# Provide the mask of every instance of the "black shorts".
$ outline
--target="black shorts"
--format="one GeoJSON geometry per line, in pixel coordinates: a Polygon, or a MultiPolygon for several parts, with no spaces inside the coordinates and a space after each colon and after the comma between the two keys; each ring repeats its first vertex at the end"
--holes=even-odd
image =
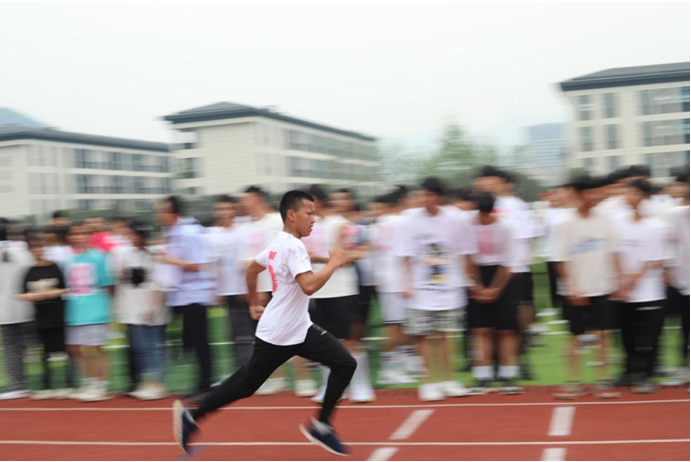
{"type": "Polygon", "coordinates": [[[375,286],[359,286],[359,293],[357,297],[357,303],[353,306],[351,322],[366,324],[369,317],[370,308],[372,303],[372,299],[375,295],[375,286]]]}
{"type": "MultiPolygon", "coordinates": [[[[470,299],[467,311],[467,318],[468,328],[472,329],[477,328],[493,328],[497,330],[518,330],[517,305],[509,299],[506,288],[504,292],[494,303],[479,303],[473,299],[470,299]]],[[[499,266],[478,266],[484,287],[490,285],[499,266]]]]}
{"type": "Polygon", "coordinates": [[[595,331],[602,331],[610,328],[611,323],[610,318],[614,309],[606,296],[588,297],[589,304],[584,306],[571,306],[566,298],[564,298],[563,312],[565,320],[569,321],[570,330],[573,335],[581,335],[586,332],[595,331]]]}
{"type": "Polygon", "coordinates": [[[532,272],[525,272],[523,273],[515,273],[512,277],[509,288],[511,295],[517,305],[533,305],[534,301],[533,296],[533,277],[532,272]]]}
{"type": "Polygon", "coordinates": [[[43,345],[45,353],[57,353],[66,351],[65,342],[65,330],[64,326],[57,327],[38,329],[38,335],[43,345]]]}
{"type": "Polygon", "coordinates": [[[353,314],[358,304],[358,295],[351,296],[310,300],[310,315],[313,322],[333,335],[340,340],[350,339],[351,335],[351,325],[353,314]]]}

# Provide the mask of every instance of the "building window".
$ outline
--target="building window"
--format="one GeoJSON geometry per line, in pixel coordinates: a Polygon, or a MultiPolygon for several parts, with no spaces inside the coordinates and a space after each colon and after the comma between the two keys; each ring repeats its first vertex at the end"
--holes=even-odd
{"type": "Polygon", "coordinates": [[[593,133],[593,127],[581,127],[580,130],[581,147],[581,151],[585,152],[589,152],[594,150],[593,133]]]}
{"type": "Polygon", "coordinates": [[[619,125],[606,125],[606,143],[607,149],[619,149],[619,140],[618,133],[619,125]]]}
{"type": "Polygon", "coordinates": [[[595,158],[584,158],[582,164],[583,168],[589,171],[591,171],[595,166],[595,158]]]}
{"type": "Polygon", "coordinates": [[[144,194],[146,193],[145,184],[145,179],[146,178],[137,176],[138,177],[134,177],[134,190],[135,194],[144,194]]]}
{"type": "Polygon", "coordinates": [[[89,155],[89,151],[88,151],[84,149],[76,149],[75,152],[75,167],[78,168],[90,168],[88,167],[87,167],[89,155]]]}
{"type": "Polygon", "coordinates": [[[621,157],[619,156],[610,156],[608,159],[608,166],[610,171],[613,172],[619,169],[621,165],[621,157]]]}
{"type": "Polygon", "coordinates": [[[616,104],[616,93],[607,93],[603,95],[604,110],[605,114],[605,118],[613,118],[617,117],[616,104]]]}
{"type": "Polygon", "coordinates": [[[170,173],[171,169],[170,168],[170,158],[167,156],[161,156],[159,159],[160,166],[160,170],[158,171],[165,173],[170,173]]]}
{"type": "Polygon", "coordinates": [[[123,168],[123,164],[122,153],[118,152],[109,152],[109,166],[108,168],[112,170],[122,170],[123,168]]]}
{"type": "Polygon", "coordinates": [[[132,158],[133,168],[134,171],[143,171],[145,170],[144,163],[144,156],[140,154],[134,154],[132,158]]]}
{"type": "Polygon", "coordinates": [[[591,95],[582,95],[578,97],[578,120],[591,120],[592,118],[593,107],[591,95]]]}
{"type": "Polygon", "coordinates": [[[689,112],[689,86],[684,87],[666,88],[647,90],[640,90],[641,115],[648,115],[672,113],[685,112],[689,112]]]}
{"type": "Polygon", "coordinates": [[[643,136],[642,143],[644,147],[684,144],[689,144],[689,119],[680,119],[678,120],[654,121],[642,122],[642,132],[643,136]]]}
{"type": "Polygon", "coordinates": [[[183,179],[187,179],[194,178],[198,177],[199,173],[198,171],[200,162],[199,158],[187,158],[181,159],[179,176],[183,179]]]}
{"type": "Polygon", "coordinates": [[[662,178],[669,177],[673,175],[674,170],[688,163],[688,151],[679,151],[677,152],[650,153],[644,154],[644,163],[650,168],[652,178],[662,178]]]}

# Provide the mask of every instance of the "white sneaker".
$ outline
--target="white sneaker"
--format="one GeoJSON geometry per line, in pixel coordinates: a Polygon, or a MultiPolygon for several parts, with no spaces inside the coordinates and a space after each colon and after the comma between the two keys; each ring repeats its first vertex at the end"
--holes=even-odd
{"type": "Polygon", "coordinates": [[[26,398],[30,396],[31,394],[29,390],[15,390],[17,391],[13,391],[2,393],[0,395],[0,400],[10,400],[26,398]]]}
{"type": "Polygon", "coordinates": [[[141,388],[136,390],[133,394],[135,398],[145,401],[154,400],[158,400],[166,398],[169,394],[166,388],[163,384],[155,384],[151,383],[141,388]]]}
{"type": "Polygon", "coordinates": [[[374,390],[370,386],[364,385],[356,385],[350,387],[349,394],[349,399],[351,402],[358,403],[371,402],[376,401],[376,396],[374,390]]]}
{"type": "Polygon", "coordinates": [[[445,395],[437,384],[423,384],[418,387],[418,397],[420,401],[430,402],[431,401],[440,401],[445,399],[445,395]]]}
{"type": "Polygon", "coordinates": [[[52,398],[59,400],[70,399],[70,398],[74,392],[74,389],[70,388],[66,388],[68,389],[63,389],[55,390],[54,397],[52,398]]]}
{"type": "Polygon", "coordinates": [[[316,385],[316,381],[309,379],[311,380],[297,380],[295,383],[295,395],[298,397],[312,397],[316,395],[318,391],[316,385]]]}
{"type": "Polygon", "coordinates": [[[87,392],[88,388],[88,387],[83,386],[85,387],[75,388],[70,388],[66,394],[64,399],[67,399],[80,400],[80,397],[87,392]]]}
{"type": "Polygon", "coordinates": [[[88,388],[87,388],[85,392],[80,395],[78,399],[84,402],[95,402],[107,400],[111,398],[111,396],[109,396],[105,387],[99,386],[93,386],[88,388]]]}
{"type": "Polygon", "coordinates": [[[446,397],[460,397],[470,395],[471,391],[460,383],[456,381],[448,381],[437,384],[446,397]]]}
{"type": "Polygon", "coordinates": [[[276,379],[269,379],[257,390],[255,394],[260,396],[273,395],[288,389],[287,382],[284,378],[278,378],[276,379]]]}
{"type": "Polygon", "coordinates": [[[42,390],[38,391],[31,396],[31,399],[36,400],[43,400],[52,399],[56,397],[57,396],[57,392],[51,389],[45,389],[47,390],[42,390]]]}

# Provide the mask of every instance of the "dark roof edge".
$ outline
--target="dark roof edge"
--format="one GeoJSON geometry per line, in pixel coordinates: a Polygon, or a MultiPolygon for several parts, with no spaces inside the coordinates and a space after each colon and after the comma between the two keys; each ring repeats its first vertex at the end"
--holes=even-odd
{"type": "Polygon", "coordinates": [[[687,72],[671,73],[664,75],[639,75],[612,77],[608,77],[566,81],[559,84],[563,92],[591,89],[641,85],[663,83],[685,82],[690,80],[690,75],[688,71],[687,72]]]}
{"type": "Polygon", "coordinates": [[[196,114],[192,113],[182,114],[180,113],[164,116],[163,119],[174,124],[200,122],[248,117],[265,117],[280,121],[315,129],[321,130],[340,135],[354,138],[366,141],[375,142],[376,138],[368,136],[355,132],[343,130],[320,124],[311,122],[258,108],[248,108],[240,110],[221,110],[201,112],[196,114]]]}
{"type": "Polygon", "coordinates": [[[126,149],[141,150],[161,152],[170,152],[169,146],[164,143],[152,142],[120,138],[100,136],[58,131],[54,130],[38,129],[23,127],[17,127],[16,130],[4,131],[0,131],[0,141],[31,140],[60,142],[126,149]]]}

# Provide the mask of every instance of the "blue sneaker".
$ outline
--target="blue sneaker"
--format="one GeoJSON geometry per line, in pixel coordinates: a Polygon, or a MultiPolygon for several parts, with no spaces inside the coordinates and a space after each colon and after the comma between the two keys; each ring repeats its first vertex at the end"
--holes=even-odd
{"type": "Polygon", "coordinates": [[[349,455],[349,449],[339,441],[333,430],[329,425],[318,421],[312,418],[307,425],[301,424],[299,428],[302,434],[310,441],[320,446],[326,450],[336,455],[345,456],[349,455]]]}
{"type": "Polygon", "coordinates": [[[192,437],[199,429],[199,428],[192,417],[190,411],[177,399],[173,404],[173,421],[174,425],[173,430],[174,436],[177,444],[186,454],[190,454],[188,447],[192,437]]]}

